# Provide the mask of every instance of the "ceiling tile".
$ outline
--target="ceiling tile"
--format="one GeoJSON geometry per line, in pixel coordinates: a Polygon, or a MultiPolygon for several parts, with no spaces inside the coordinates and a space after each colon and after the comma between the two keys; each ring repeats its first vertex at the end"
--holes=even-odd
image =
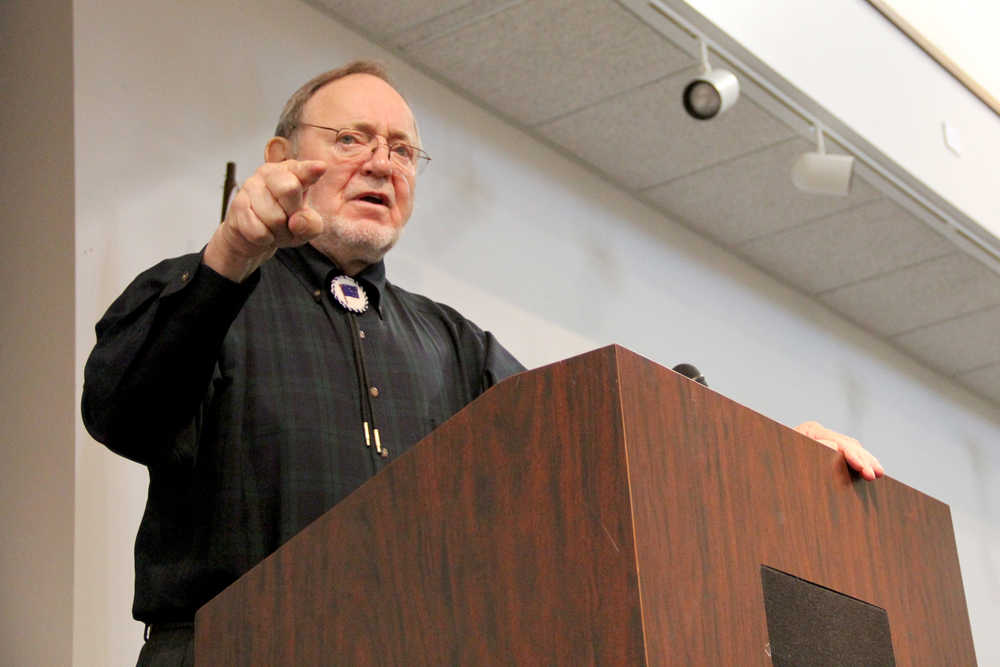
{"type": "Polygon", "coordinates": [[[536,128],[541,134],[584,160],[596,166],[617,182],[632,190],[640,190],[791,137],[793,133],[789,128],[765,113],[749,99],[743,99],[725,113],[710,121],[698,121],[687,115],[681,102],[683,89],[690,80],[691,72],[686,71],[632,90],[536,128]]]}
{"type": "Polygon", "coordinates": [[[1000,307],[994,307],[914,330],[896,337],[894,342],[931,366],[949,375],[958,374],[981,367],[1000,362],[1000,307]]]}
{"type": "Polygon", "coordinates": [[[310,4],[328,13],[339,21],[357,28],[387,43],[392,41],[390,36],[413,26],[432,20],[469,4],[469,0],[437,0],[431,4],[423,0],[395,0],[391,2],[373,2],[369,0],[305,0],[310,4]]]}
{"type": "Polygon", "coordinates": [[[979,369],[963,374],[957,378],[960,382],[975,391],[999,403],[1000,403],[1000,364],[996,364],[991,366],[979,369]]]}
{"type": "Polygon", "coordinates": [[[440,38],[464,28],[468,24],[484,19],[490,15],[500,13],[526,0],[473,0],[466,2],[459,7],[416,25],[410,26],[389,36],[388,41],[396,46],[406,49],[418,43],[425,42],[440,38]]]}
{"type": "Polygon", "coordinates": [[[517,4],[441,37],[409,46],[405,49],[413,59],[500,112],[526,125],[536,124],[665,76],[691,64],[691,58],[618,4],[604,0],[543,0],[517,4]]]}
{"type": "Polygon", "coordinates": [[[881,199],[770,235],[751,240],[738,250],[756,264],[792,285],[810,293],[828,290],[954,252],[954,246],[920,220],[889,199],[881,199]]]}
{"type": "Polygon", "coordinates": [[[733,246],[865,203],[879,197],[877,191],[861,178],[854,177],[849,197],[838,197],[804,193],[795,188],[791,181],[790,169],[801,153],[815,150],[814,145],[802,139],[792,139],[767,148],[696,172],[642,192],[644,196],[671,217],[727,245],[733,246]]]}
{"type": "Polygon", "coordinates": [[[892,336],[1000,304],[1000,276],[963,252],[950,255],[820,294],[819,299],[864,326],[882,335],[892,336]]]}

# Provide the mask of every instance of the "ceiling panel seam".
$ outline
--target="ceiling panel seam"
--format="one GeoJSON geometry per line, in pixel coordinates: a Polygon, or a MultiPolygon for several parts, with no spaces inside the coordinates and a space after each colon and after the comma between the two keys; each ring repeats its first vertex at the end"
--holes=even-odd
{"type": "Polygon", "coordinates": [[[800,136],[794,135],[777,141],[761,145],[749,151],[728,157],[724,159],[685,173],[681,175],[652,185],[637,189],[630,190],[637,193],[644,194],[650,190],[668,186],[674,183],[728,164],[753,155],[764,152],[793,141],[801,141],[800,136]]]}
{"type": "MultiPolygon", "coordinates": [[[[459,22],[438,33],[431,34],[413,42],[399,45],[399,48],[405,51],[423,46],[463,30],[524,3],[529,0],[511,0],[486,12],[459,22]]],[[[449,14],[445,13],[430,19],[413,24],[410,28],[411,29],[439,20],[449,14]]],[[[459,8],[449,13],[454,14],[463,8],[459,8]]],[[[472,2],[462,6],[467,7],[472,2]]]]}
{"type": "MultiPolygon", "coordinates": [[[[456,8],[436,14],[427,18],[419,19],[414,22],[404,25],[387,34],[387,37],[394,38],[406,32],[418,30],[421,27],[440,21],[450,15],[458,14],[467,8],[475,4],[475,0],[469,0],[468,2],[456,8]]],[[[511,0],[507,5],[518,4],[526,0],[511,0]]],[[[436,33],[427,38],[421,38],[420,42],[428,39],[438,37],[436,33]]],[[[498,7],[496,11],[501,11],[507,7],[498,7]]],[[[470,21],[475,19],[468,19],[470,21]]]]}
{"type": "Polygon", "coordinates": [[[952,377],[959,378],[976,373],[995,368],[1000,368],[1000,361],[993,361],[974,368],[964,370],[954,374],[952,377]]]}
{"type": "MultiPolygon", "coordinates": [[[[991,311],[996,310],[1000,311],[1000,298],[998,298],[998,303],[982,306],[982,307],[956,314],[934,322],[920,325],[910,329],[891,334],[888,338],[893,340],[907,336],[925,329],[972,317],[978,315],[991,311]]],[[[997,344],[1000,348],[1000,330],[997,334],[997,344]]]]}
{"type": "MultiPolygon", "coordinates": [[[[935,257],[926,258],[908,265],[897,267],[891,270],[878,274],[873,275],[834,287],[825,289],[814,294],[818,299],[837,291],[853,287],[877,280],[904,271],[920,267],[922,265],[941,261],[942,259],[954,256],[958,257],[960,256],[969,257],[965,254],[958,250],[935,257]]],[[[900,334],[894,333],[885,337],[890,338],[900,334]]],[[[959,315],[964,315],[968,313],[962,313],[959,315]]]]}
{"type": "MultiPolygon", "coordinates": [[[[841,217],[869,206],[873,206],[890,200],[880,193],[878,198],[859,202],[843,208],[820,214],[819,216],[805,219],[791,226],[776,230],[763,233],[757,236],[750,237],[731,246],[738,250],[743,250],[748,246],[775,238],[810,225],[822,222],[831,218],[841,217]]],[[[891,215],[881,215],[868,220],[870,224],[893,218],[891,215]]]]}
{"type": "Polygon", "coordinates": [[[613,93],[581,106],[531,124],[526,125],[529,127],[542,130],[542,126],[559,122],[571,116],[588,110],[612,100],[622,97],[627,94],[637,93],[643,89],[658,85],[673,77],[678,75],[693,67],[694,63],[689,63],[678,69],[656,78],[622,91],[613,93]]]}

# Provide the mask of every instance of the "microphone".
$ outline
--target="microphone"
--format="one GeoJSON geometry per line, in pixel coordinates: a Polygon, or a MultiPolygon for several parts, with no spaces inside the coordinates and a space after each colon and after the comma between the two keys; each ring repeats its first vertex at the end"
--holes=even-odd
{"type": "Polygon", "coordinates": [[[708,387],[706,379],[694,365],[686,363],[682,363],[673,367],[672,370],[707,387],[708,387]]]}

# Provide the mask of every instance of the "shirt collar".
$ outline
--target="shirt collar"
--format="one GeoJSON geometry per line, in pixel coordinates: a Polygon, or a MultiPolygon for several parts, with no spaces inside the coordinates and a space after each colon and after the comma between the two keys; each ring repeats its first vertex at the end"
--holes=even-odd
{"type": "MultiPolygon", "coordinates": [[[[333,261],[309,243],[296,248],[280,248],[275,255],[284,264],[307,280],[309,289],[319,289],[325,292],[330,288],[326,280],[331,274],[335,276],[343,273],[333,261]]],[[[373,306],[381,315],[381,296],[386,284],[385,262],[381,260],[368,266],[353,277],[363,286],[373,306]]]]}

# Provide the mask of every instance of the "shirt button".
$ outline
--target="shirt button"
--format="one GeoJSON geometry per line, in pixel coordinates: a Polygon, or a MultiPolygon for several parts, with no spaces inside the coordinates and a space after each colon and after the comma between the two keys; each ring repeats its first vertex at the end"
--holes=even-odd
{"type": "Polygon", "coordinates": [[[187,282],[190,278],[190,272],[185,271],[185,272],[181,274],[180,278],[181,282],[187,282]]]}
{"type": "Polygon", "coordinates": [[[359,330],[359,336],[361,339],[365,339],[366,338],[366,334],[364,330],[359,330]]]}
{"type": "Polygon", "coordinates": [[[375,386],[371,386],[369,389],[369,394],[373,397],[378,397],[380,392],[379,393],[379,389],[375,386]]]}

